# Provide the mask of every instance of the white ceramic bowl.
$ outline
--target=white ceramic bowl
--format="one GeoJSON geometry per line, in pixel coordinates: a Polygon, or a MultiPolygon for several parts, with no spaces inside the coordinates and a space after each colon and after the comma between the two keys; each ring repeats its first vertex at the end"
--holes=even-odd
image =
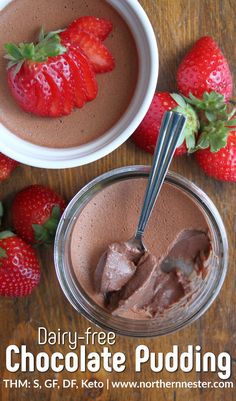
{"type": "MultiPolygon", "coordinates": [[[[99,138],[84,145],[76,147],[60,149],[38,146],[21,139],[9,131],[4,125],[0,124],[0,137],[1,151],[10,157],[22,163],[37,167],[46,168],[68,168],[83,165],[94,161],[105,156],[117,148],[129,138],[143,119],[150,105],[156,88],[159,60],[156,39],[150,22],[145,12],[137,0],[107,0],[119,13],[127,23],[135,39],[139,57],[139,75],[135,92],[132,100],[126,111],[121,118],[112,128],[99,138]]],[[[4,8],[12,0],[0,0],[0,10],[4,8]]]]}

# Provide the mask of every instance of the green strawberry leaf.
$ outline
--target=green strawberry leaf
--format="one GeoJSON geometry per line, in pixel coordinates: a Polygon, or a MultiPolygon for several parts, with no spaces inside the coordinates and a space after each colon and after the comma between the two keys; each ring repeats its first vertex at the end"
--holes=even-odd
{"type": "Polygon", "coordinates": [[[40,245],[40,244],[44,244],[48,243],[49,238],[47,230],[42,226],[37,224],[32,224],[32,225],[34,232],[35,241],[40,245]]]}
{"type": "Polygon", "coordinates": [[[177,143],[176,148],[180,147],[184,142],[186,137],[186,130],[184,129],[181,134],[179,138],[177,143]]]}
{"type": "Polygon", "coordinates": [[[16,65],[15,71],[14,69],[14,75],[13,73],[14,77],[15,77],[20,70],[24,62],[24,60],[22,60],[18,63],[14,65],[16,65]]]}
{"type": "Polygon", "coordinates": [[[231,127],[232,125],[232,127],[236,126],[236,119],[228,121],[227,120],[227,124],[225,124],[229,127],[231,127]]]}
{"type": "Polygon", "coordinates": [[[210,137],[210,149],[213,153],[217,152],[221,149],[225,147],[227,143],[228,132],[227,130],[224,134],[220,133],[215,134],[214,136],[210,137]]]}
{"type": "Polygon", "coordinates": [[[10,231],[5,230],[5,231],[0,232],[0,239],[4,239],[9,238],[15,236],[15,234],[10,231]]]}
{"type": "Polygon", "coordinates": [[[195,148],[196,140],[195,135],[191,134],[193,135],[187,135],[186,138],[186,144],[187,148],[189,151],[190,152],[195,148]]]}
{"type": "Polygon", "coordinates": [[[220,149],[225,147],[227,143],[227,138],[229,134],[230,130],[227,128],[226,123],[227,122],[219,120],[217,121],[211,122],[207,125],[204,128],[201,134],[196,147],[195,150],[202,149],[210,148],[210,151],[214,153],[219,151],[220,149]]]}
{"type": "Polygon", "coordinates": [[[217,118],[215,114],[209,111],[205,111],[205,115],[208,121],[213,122],[211,121],[216,121],[217,118]]]}
{"type": "Polygon", "coordinates": [[[195,146],[196,139],[195,138],[197,134],[200,127],[200,124],[198,116],[196,112],[191,105],[187,104],[184,100],[183,97],[177,94],[171,94],[172,98],[175,100],[178,105],[177,107],[173,109],[175,111],[179,113],[184,115],[187,119],[187,121],[184,130],[179,139],[177,145],[177,147],[181,146],[184,142],[186,139],[186,144],[189,154],[195,146]]]}
{"type": "Polygon", "coordinates": [[[11,61],[15,61],[15,58],[9,54],[6,54],[2,57],[4,58],[11,61]]]}
{"type": "Polygon", "coordinates": [[[226,112],[227,105],[224,96],[214,91],[213,91],[209,93],[208,92],[204,92],[202,99],[200,99],[196,97],[191,93],[190,92],[189,97],[184,97],[185,101],[189,104],[190,104],[198,110],[202,110],[205,111],[206,118],[211,122],[216,120],[220,117],[222,119],[227,119],[227,110],[226,112]]]}
{"type": "Polygon", "coordinates": [[[18,46],[12,43],[6,43],[4,46],[7,52],[7,54],[11,56],[12,58],[12,60],[20,60],[22,59],[22,55],[21,50],[17,47],[18,46]]]}
{"type": "Polygon", "coordinates": [[[185,108],[186,107],[186,103],[183,96],[180,95],[176,93],[171,93],[170,95],[181,108],[185,108]]]}
{"type": "Polygon", "coordinates": [[[34,224],[32,225],[34,232],[34,237],[37,244],[39,245],[43,244],[48,245],[52,243],[54,239],[56,231],[61,215],[61,213],[59,205],[54,205],[56,206],[53,206],[50,218],[42,225],[34,224]]]}
{"type": "Polygon", "coordinates": [[[45,34],[44,27],[42,26],[39,33],[38,40],[40,42],[42,42],[44,40],[45,36],[45,34]]]}
{"type": "Polygon", "coordinates": [[[52,37],[57,35],[57,37],[59,33],[60,35],[60,33],[65,31],[65,29],[60,29],[58,30],[49,32],[46,36],[45,34],[45,38],[47,38],[47,40],[52,38],[52,37]]]}
{"type": "Polygon", "coordinates": [[[14,66],[18,64],[19,62],[14,61],[10,61],[7,66],[7,69],[9,69],[14,66]]]}
{"type": "Polygon", "coordinates": [[[13,73],[17,74],[22,66],[25,60],[31,60],[37,62],[42,62],[47,61],[48,57],[52,57],[57,56],[63,54],[67,52],[67,48],[61,45],[61,40],[59,34],[62,30],[51,32],[45,34],[42,27],[39,34],[39,42],[35,45],[32,43],[20,43],[18,46],[12,43],[7,43],[4,45],[6,52],[5,58],[9,60],[8,69],[13,67],[14,65],[18,65],[13,73]]]}
{"type": "Polygon", "coordinates": [[[7,254],[6,250],[0,247],[0,258],[7,258],[7,254]]]}
{"type": "Polygon", "coordinates": [[[27,43],[29,44],[25,44],[24,48],[22,48],[22,56],[24,59],[33,60],[35,55],[35,47],[33,43],[27,43]]]}
{"type": "Polygon", "coordinates": [[[55,205],[52,210],[51,216],[53,219],[57,219],[59,222],[60,216],[61,218],[61,214],[60,207],[58,205],[55,205]]]}
{"type": "Polygon", "coordinates": [[[201,133],[199,140],[197,144],[197,150],[200,149],[204,149],[208,148],[210,144],[209,140],[209,136],[208,133],[203,133],[202,135],[201,133]]]}

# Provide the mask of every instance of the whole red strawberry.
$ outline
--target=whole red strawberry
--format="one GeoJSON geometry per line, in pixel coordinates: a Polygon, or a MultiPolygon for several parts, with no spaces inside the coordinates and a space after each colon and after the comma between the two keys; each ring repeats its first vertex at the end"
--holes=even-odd
{"type": "Polygon", "coordinates": [[[150,107],[145,117],[133,135],[132,138],[137,145],[142,149],[150,153],[154,153],[158,135],[164,113],[169,110],[175,110],[187,117],[187,124],[182,136],[179,141],[175,153],[175,157],[184,154],[195,146],[195,136],[198,130],[199,124],[197,115],[191,106],[187,104],[183,98],[176,94],[171,94],[168,92],[156,92],[153,99],[150,107]]]}
{"type": "Polygon", "coordinates": [[[9,178],[13,170],[17,167],[19,163],[16,161],[1,153],[0,154],[0,181],[3,181],[9,178]]]}
{"type": "Polygon", "coordinates": [[[227,142],[226,146],[220,149],[216,152],[211,151],[210,147],[197,151],[195,156],[198,163],[205,173],[209,176],[222,181],[227,181],[236,182],[236,132],[234,131],[228,134],[227,142]]]}
{"type": "Polygon", "coordinates": [[[58,223],[66,205],[64,200],[57,194],[49,188],[41,185],[33,185],[24,189],[17,194],[13,201],[12,210],[12,223],[16,233],[26,241],[33,244],[49,244],[53,241],[58,223]]]}
{"type": "Polygon", "coordinates": [[[10,296],[12,297],[29,295],[38,284],[40,279],[40,266],[34,249],[20,238],[11,232],[7,231],[0,233],[0,296],[10,296]]]}
{"type": "Polygon", "coordinates": [[[196,97],[201,98],[204,92],[209,92],[214,91],[224,95],[226,101],[229,101],[232,95],[233,83],[231,74],[228,63],[219,47],[212,37],[208,36],[204,36],[198,40],[186,55],[179,66],[177,73],[177,86],[180,93],[188,97],[191,92],[196,97]]]}

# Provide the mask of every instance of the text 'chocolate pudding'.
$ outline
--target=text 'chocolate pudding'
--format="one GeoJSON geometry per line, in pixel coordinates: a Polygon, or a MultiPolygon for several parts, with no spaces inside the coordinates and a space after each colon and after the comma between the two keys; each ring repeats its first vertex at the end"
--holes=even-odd
{"type": "Polygon", "coordinates": [[[83,209],[76,221],[71,238],[71,261],[78,281],[88,295],[98,304],[114,315],[135,319],[151,319],[156,318],[180,303],[185,306],[200,286],[207,275],[209,267],[208,263],[211,252],[210,230],[205,217],[202,212],[188,195],[170,184],[165,183],[158,198],[145,232],[144,241],[147,251],[142,252],[130,246],[128,240],[133,237],[139,217],[147,182],[144,178],[124,180],[108,186],[94,196],[83,209]]]}
{"type": "Polygon", "coordinates": [[[49,2],[45,0],[14,0],[0,12],[0,122],[16,135],[25,140],[38,145],[57,148],[64,148],[82,145],[98,138],[115,125],[127,109],[135,90],[138,74],[138,55],[133,37],[127,25],[120,15],[104,0],[53,0],[49,2]],[[6,78],[6,69],[7,63],[4,57],[4,43],[36,42],[39,29],[43,26],[46,32],[62,29],[69,25],[75,18],[90,15],[111,20],[114,29],[104,43],[114,56],[116,66],[114,70],[105,74],[95,74],[98,82],[98,95],[96,99],[87,103],[80,109],[74,110],[69,116],[57,118],[44,117],[38,117],[21,110],[11,95],[6,78]]]}

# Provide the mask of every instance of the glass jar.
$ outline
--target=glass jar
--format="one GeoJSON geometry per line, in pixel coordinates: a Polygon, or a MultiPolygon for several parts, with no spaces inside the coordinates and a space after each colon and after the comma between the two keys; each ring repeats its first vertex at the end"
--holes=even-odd
{"type": "Polygon", "coordinates": [[[210,267],[208,273],[186,305],[177,304],[172,315],[165,314],[161,317],[147,320],[139,320],[126,318],[118,316],[114,316],[91,299],[77,280],[72,264],[70,254],[70,245],[71,235],[76,221],[86,204],[100,191],[106,187],[122,180],[137,178],[147,178],[151,168],[147,166],[127,166],[110,171],[94,179],[78,192],[68,205],[59,224],[55,240],[54,257],[57,276],[63,291],[67,298],[76,310],[92,322],[102,328],[123,335],[138,337],[149,337],[163,335],[179,330],[198,319],[210,306],[219,293],[226,275],[228,260],[228,245],[226,231],[218,210],[206,194],[194,184],[185,178],[173,172],[167,174],[166,181],[188,195],[196,204],[203,214],[208,224],[210,231],[212,250],[208,263],[210,267]]]}

